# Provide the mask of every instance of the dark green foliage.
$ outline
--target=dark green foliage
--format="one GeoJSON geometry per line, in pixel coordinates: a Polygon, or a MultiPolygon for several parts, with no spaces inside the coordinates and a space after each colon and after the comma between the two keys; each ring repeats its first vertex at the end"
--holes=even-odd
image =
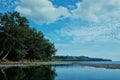
{"type": "Polygon", "coordinates": [[[56,51],[56,50],[53,43],[52,44],[49,40],[45,39],[43,33],[36,31],[36,30],[29,27],[28,21],[25,17],[19,16],[21,15],[17,12],[10,13],[10,12],[8,13],[3,14],[5,15],[0,14],[0,58],[4,60],[4,59],[17,60],[22,60],[23,58],[30,59],[35,59],[46,60],[50,60],[52,55],[54,55],[56,51]]]}
{"type": "Polygon", "coordinates": [[[111,59],[107,59],[97,58],[92,58],[85,56],[53,56],[53,60],[58,61],[113,61],[111,59]]]}

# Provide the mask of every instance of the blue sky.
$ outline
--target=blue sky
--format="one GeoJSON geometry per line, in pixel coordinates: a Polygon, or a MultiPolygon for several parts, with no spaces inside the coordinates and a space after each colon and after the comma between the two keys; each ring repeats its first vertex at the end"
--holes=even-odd
{"type": "Polygon", "coordinates": [[[25,16],[29,19],[30,23],[30,26],[35,28],[39,31],[42,31],[49,40],[54,43],[58,51],[55,55],[64,55],[83,56],[97,57],[104,58],[109,58],[115,60],[120,60],[120,1],[118,0],[15,0],[0,0],[0,12],[5,13],[3,12],[10,11],[17,11],[21,13],[21,15],[25,16]]]}

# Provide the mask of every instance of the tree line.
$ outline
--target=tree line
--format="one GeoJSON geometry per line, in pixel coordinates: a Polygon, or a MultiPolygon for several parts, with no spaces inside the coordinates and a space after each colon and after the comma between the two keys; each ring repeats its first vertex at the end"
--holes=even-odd
{"type": "Polygon", "coordinates": [[[26,17],[21,16],[20,13],[16,12],[6,12],[8,13],[0,14],[0,59],[4,60],[8,59],[9,60],[14,60],[31,59],[48,60],[50,60],[52,56],[53,55],[54,55],[57,50],[55,48],[54,44],[49,41],[49,40],[45,38],[43,33],[39,31],[39,32],[35,30],[37,29],[31,28],[29,26],[29,22],[26,17]]]}
{"type": "Polygon", "coordinates": [[[107,59],[97,58],[93,58],[85,56],[53,56],[53,58],[52,59],[56,61],[113,61],[111,59],[107,59]]]}

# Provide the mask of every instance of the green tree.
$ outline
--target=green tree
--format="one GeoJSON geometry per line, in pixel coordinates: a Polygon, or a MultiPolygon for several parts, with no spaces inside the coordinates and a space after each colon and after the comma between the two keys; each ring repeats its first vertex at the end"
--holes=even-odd
{"type": "Polygon", "coordinates": [[[50,60],[52,55],[54,55],[57,50],[55,48],[54,44],[49,41],[50,40],[45,39],[43,33],[41,32],[36,31],[36,29],[30,28],[29,25],[28,21],[25,17],[21,16],[18,12],[12,12],[14,13],[9,12],[7,13],[3,14],[5,15],[0,15],[0,20],[2,24],[2,26],[0,26],[0,58],[4,60],[8,59],[15,60],[20,60],[24,58],[29,59],[35,59],[46,60],[50,60]]]}

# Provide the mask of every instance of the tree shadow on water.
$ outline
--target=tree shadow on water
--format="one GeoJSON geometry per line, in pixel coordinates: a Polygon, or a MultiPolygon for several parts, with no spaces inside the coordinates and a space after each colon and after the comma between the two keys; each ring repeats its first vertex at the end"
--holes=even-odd
{"type": "Polygon", "coordinates": [[[21,68],[20,67],[18,68],[13,67],[15,68],[1,68],[0,71],[0,80],[54,80],[57,75],[54,69],[52,69],[50,65],[41,65],[43,66],[35,67],[21,68]]]}

